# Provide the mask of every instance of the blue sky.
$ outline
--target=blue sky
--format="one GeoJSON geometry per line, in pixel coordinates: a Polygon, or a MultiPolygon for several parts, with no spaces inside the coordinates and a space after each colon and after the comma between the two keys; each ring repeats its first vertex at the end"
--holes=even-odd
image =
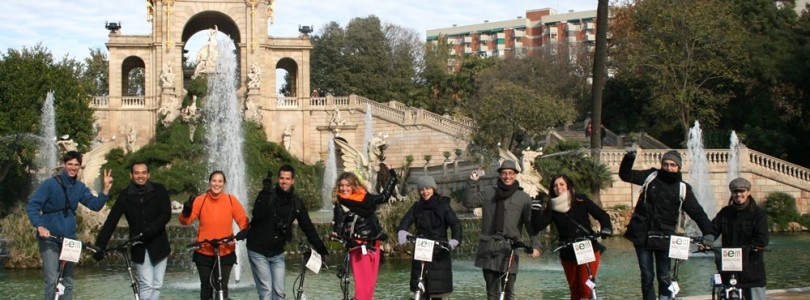
{"type": "MultiPolygon", "coordinates": [[[[510,0],[435,0],[431,1],[417,0],[408,1],[336,0],[277,0],[275,7],[275,23],[270,26],[270,36],[298,36],[297,25],[314,25],[317,30],[329,21],[336,21],[344,26],[352,17],[363,17],[373,14],[385,22],[413,28],[424,37],[426,29],[449,27],[453,24],[460,25],[478,23],[488,20],[493,21],[512,19],[518,16],[525,16],[526,10],[550,7],[561,13],[571,11],[596,10],[596,0],[548,0],[544,1],[510,0]]],[[[17,49],[33,46],[40,42],[53,53],[56,59],[65,55],[82,60],[88,55],[90,48],[104,48],[108,32],[104,27],[105,21],[122,22],[122,34],[149,34],[152,26],[146,20],[145,0],[6,0],[2,6],[4,11],[0,23],[3,32],[0,36],[0,53],[6,53],[9,48],[17,49]]],[[[190,49],[198,48],[190,45],[190,49]]]]}

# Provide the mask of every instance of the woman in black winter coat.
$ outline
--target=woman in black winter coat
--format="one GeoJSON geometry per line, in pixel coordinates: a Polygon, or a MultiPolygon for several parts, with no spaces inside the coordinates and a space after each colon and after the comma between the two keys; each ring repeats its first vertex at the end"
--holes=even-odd
{"type": "MultiPolygon", "coordinates": [[[[459,220],[450,206],[450,199],[437,193],[435,180],[429,176],[423,176],[418,179],[418,191],[420,195],[420,200],[412,205],[403,218],[398,228],[398,241],[401,245],[406,243],[407,237],[410,233],[406,230],[415,225],[417,237],[441,242],[446,242],[451,250],[458,246],[462,235],[462,229],[459,220]],[[447,233],[448,227],[452,232],[451,240],[447,241],[447,233]]],[[[446,297],[453,291],[452,274],[452,261],[450,252],[439,247],[434,247],[432,261],[426,264],[423,279],[425,290],[425,296],[432,299],[446,297]]],[[[418,287],[418,280],[422,269],[421,261],[413,260],[412,265],[410,285],[411,291],[416,291],[418,287]]]]}
{"type": "MultiPolygon", "coordinates": [[[[532,222],[537,232],[544,229],[553,222],[558,231],[560,243],[566,243],[573,242],[579,239],[598,236],[591,226],[590,217],[594,217],[600,224],[602,237],[611,235],[612,231],[609,215],[592,201],[582,194],[576,194],[573,181],[567,175],[559,175],[552,178],[549,189],[551,200],[545,213],[534,213],[532,222]]],[[[562,266],[569,285],[570,299],[591,299],[592,290],[585,284],[589,278],[588,267],[584,264],[578,266],[573,247],[569,246],[559,251],[562,266]]],[[[595,261],[589,263],[591,275],[595,278],[598,270],[601,254],[605,248],[596,240],[592,238],[591,243],[594,250],[595,261]]]]}

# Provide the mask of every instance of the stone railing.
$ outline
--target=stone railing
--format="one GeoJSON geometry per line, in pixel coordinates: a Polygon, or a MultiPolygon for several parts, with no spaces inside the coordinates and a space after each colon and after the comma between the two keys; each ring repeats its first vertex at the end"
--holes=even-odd
{"type": "MultiPolygon", "coordinates": [[[[127,96],[123,97],[120,97],[120,101],[121,108],[129,109],[136,108],[145,108],[152,107],[151,103],[153,99],[152,97],[136,96],[127,96]]],[[[109,108],[111,101],[115,103],[115,100],[119,99],[118,97],[102,96],[96,96],[91,100],[90,105],[91,108],[109,108]]]]}
{"type": "Polygon", "coordinates": [[[276,107],[279,108],[286,108],[284,109],[293,108],[298,108],[299,106],[299,99],[296,97],[277,97],[276,100],[276,107]]]}
{"type": "MultiPolygon", "coordinates": [[[[746,148],[741,146],[740,153],[740,162],[739,171],[744,172],[752,172],[783,183],[810,190],[810,169],[746,148]]],[[[634,163],[634,169],[643,169],[660,166],[661,157],[669,150],[665,149],[641,149],[634,163]]],[[[730,152],[726,149],[705,149],[706,155],[709,170],[715,172],[727,170],[730,157],[730,152]]],[[[607,165],[611,172],[618,172],[621,161],[625,154],[625,150],[615,150],[603,149],[600,154],[600,160],[607,165]]],[[[691,163],[686,149],[677,149],[683,158],[683,172],[689,172],[691,168],[691,163]]]]}
{"type": "Polygon", "coordinates": [[[90,104],[91,108],[104,108],[108,107],[109,103],[109,96],[96,96],[95,98],[94,96],[90,104]]]}
{"type": "Polygon", "coordinates": [[[370,106],[373,115],[404,126],[417,125],[423,125],[432,127],[442,131],[457,135],[465,135],[471,132],[474,126],[474,121],[468,118],[464,118],[459,120],[442,116],[422,109],[409,107],[403,103],[392,101],[385,103],[380,103],[361,96],[351,95],[337,97],[333,96],[319,97],[313,97],[306,100],[303,98],[289,97],[277,98],[275,108],[279,109],[330,110],[341,108],[342,109],[354,109],[365,111],[367,105],[370,106]]]}
{"type": "MultiPolygon", "coordinates": [[[[801,182],[806,182],[810,181],[810,169],[784,161],[780,159],[752,150],[746,149],[749,167],[753,169],[758,169],[764,171],[773,173],[788,177],[801,182]]],[[[741,153],[741,160],[746,156],[741,153]]]]}
{"type": "Polygon", "coordinates": [[[123,108],[145,107],[146,107],[146,98],[143,96],[127,96],[121,98],[121,104],[123,108]]]}

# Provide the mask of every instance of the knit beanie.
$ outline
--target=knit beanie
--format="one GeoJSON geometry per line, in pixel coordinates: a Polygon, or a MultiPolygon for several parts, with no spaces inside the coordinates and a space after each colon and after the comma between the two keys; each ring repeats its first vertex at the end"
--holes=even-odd
{"type": "Polygon", "coordinates": [[[679,153],[675,150],[672,150],[667,152],[662,156],[661,160],[662,164],[665,160],[669,160],[674,162],[679,166],[677,167],[682,168],[682,159],[679,153]]]}
{"type": "Polygon", "coordinates": [[[429,187],[435,190],[437,189],[437,186],[435,181],[433,177],[429,176],[422,176],[418,178],[417,184],[418,190],[421,190],[425,188],[429,187]]]}

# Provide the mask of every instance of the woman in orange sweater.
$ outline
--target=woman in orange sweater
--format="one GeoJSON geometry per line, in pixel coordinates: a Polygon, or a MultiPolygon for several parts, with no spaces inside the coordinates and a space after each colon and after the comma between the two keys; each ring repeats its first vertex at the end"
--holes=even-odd
{"type": "MultiPolygon", "coordinates": [[[[188,225],[199,218],[199,228],[196,240],[198,242],[233,237],[232,221],[236,221],[241,231],[237,236],[242,236],[242,232],[246,232],[249,223],[244,209],[236,197],[223,191],[226,183],[225,174],[221,171],[214,171],[209,176],[209,190],[184,203],[183,210],[179,218],[181,224],[188,225]]],[[[213,298],[215,288],[219,288],[220,284],[217,281],[216,258],[214,249],[211,245],[206,243],[196,250],[192,257],[199,273],[201,286],[200,298],[205,300],[213,298]]],[[[223,281],[221,285],[226,299],[228,296],[227,282],[232,267],[236,262],[235,243],[226,243],[219,245],[223,281]]]]}

